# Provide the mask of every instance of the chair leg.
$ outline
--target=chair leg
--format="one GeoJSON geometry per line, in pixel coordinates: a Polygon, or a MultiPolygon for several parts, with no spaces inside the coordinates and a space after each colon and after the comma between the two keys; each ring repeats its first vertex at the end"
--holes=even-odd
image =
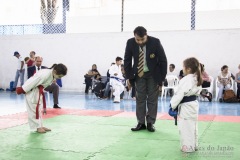
{"type": "Polygon", "coordinates": [[[111,91],[110,96],[110,100],[112,98],[113,94],[113,88],[111,86],[110,91],[111,91]]]}
{"type": "Polygon", "coordinates": [[[47,92],[48,104],[49,108],[50,106],[50,96],[49,92],[47,92]]]}
{"type": "Polygon", "coordinates": [[[161,101],[163,98],[163,96],[165,89],[162,89],[161,96],[161,101]]]}
{"type": "Polygon", "coordinates": [[[166,88],[164,94],[166,100],[166,94],[167,96],[168,88],[167,90],[166,88]]]}

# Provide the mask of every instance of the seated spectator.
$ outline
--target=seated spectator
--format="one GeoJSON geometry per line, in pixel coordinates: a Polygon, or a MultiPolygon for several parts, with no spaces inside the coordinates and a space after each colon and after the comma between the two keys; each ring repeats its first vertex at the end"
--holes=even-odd
{"type": "Polygon", "coordinates": [[[223,90],[228,90],[230,89],[232,84],[231,83],[231,74],[228,70],[228,66],[227,65],[223,65],[225,66],[222,66],[221,70],[218,75],[218,83],[217,87],[219,88],[219,92],[217,96],[217,101],[218,99],[221,103],[223,100],[223,90]]]}
{"type": "Polygon", "coordinates": [[[110,76],[110,84],[113,88],[114,102],[115,103],[120,103],[120,94],[124,91],[124,87],[123,82],[125,80],[122,74],[121,67],[122,62],[122,58],[121,57],[117,57],[116,60],[116,64],[111,66],[109,70],[110,76]]]}
{"type": "MultiPolygon", "coordinates": [[[[175,69],[175,65],[174,64],[170,64],[169,67],[169,69],[167,73],[167,77],[168,75],[172,75],[177,76],[177,73],[175,69]]],[[[164,85],[165,86],[169,85],[168,84],[166,79],[165,78],[164,85]]]]}
{"type": "MultiPolygon", "coordinates": [[[[54,80],[51,85],[50,85],[43,89],[46,91],[50,91],[48,92],[53,93],[53,99],[54,103],[53,108],[57,109],[61,109],[62,108],[58,106],[59,89],[59,87],[56,82],[56,80],[54,80]]],[[[32,77],[33,75],[42,69],[46,69],[48,67],[42,66],[42,59],[43,61],[42,57],[38,56],[35,59],[36,61],[35,65],[28,68],[28,78],[32,77]]]]}
{"type": "Polygon", "coordinates": [[[210,87],[211,80],[209,76],[205,70],[204,66],[205,65],[200,63],[201,69],[201,73],[203,81],[202,86],[203,89],[202,90],[200,94],[204,99],[206,97],[211,103],[212,99],[212,93],[209,92],[205,89],[204,88],[210,87]]]}
{"type": "Polygon", "coordinates": [[[239,71],[238,74],[237,72],[235,79],[236,77],[235,81],[237,82],[237,98],[240,99],[240,63],[238,67],[239,71]]]}
{"type": "Polygon", "coordinates": [[[84,76],[85,78],[85,82],[86,86],[85,89],[85,93],[88,94],[90,86],[91,88],[93,84],[92,85],[93,79],[95,82],[95,80],[99,81],[101,80],[101,76],[98,71],[97,69],[97,65],[95,64],[93,64],[92,67],[92,69],[87,72],[84,76]]]}

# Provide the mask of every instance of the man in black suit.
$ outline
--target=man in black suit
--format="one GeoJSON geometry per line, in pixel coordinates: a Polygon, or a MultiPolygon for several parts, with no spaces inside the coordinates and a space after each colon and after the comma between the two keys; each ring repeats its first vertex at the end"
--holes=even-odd
{"type": "Polygon", "coordinates": [[[131,128],[132,131],[138,131],[147,128],[150,132],[156,131],[153,125],[156,120],[158,105],[158,95],[164,80],[166,76],[167,70],[167,61],[165,53],[159,39],[152,37],[147,35],[147,31],[144,27],[140,26],[134,29],[134,38],[128,39],[125,51],[124,64],[127,82],[129,86],[136,86],[136,114],[138,122],[137,126],[135,128],[131,128]],[[147,121],[147,127],[144,122],[147,121]]]}
{"type": "MultiPolygon", "coordinates": [[[[53,98],[54,104],[53,108],[60,109],[62,108],[58,106],[59,89],[59,87],[56,83],[56,81],[52,81],[54,82],[43,90],[47,91],[51,93],[53,93],[53,98]]],[[[28,67],[28,78],[32,77],[35,73],[42,69],[46,69],[48,67],[42,66],[42,59],[43,61],[42,57],[37,56],[35,59],[35,65],[30,67],[28,67]]]]}

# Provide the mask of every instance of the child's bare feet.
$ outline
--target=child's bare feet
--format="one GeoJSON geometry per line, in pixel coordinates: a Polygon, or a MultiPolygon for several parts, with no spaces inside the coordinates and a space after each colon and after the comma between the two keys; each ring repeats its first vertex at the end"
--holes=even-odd
{"type": "Polygon", "coordinates": [[[44,127],[41,128],[48,132],[49,131],[51,131],[51,129],[44,127]]]}
{"type": "Polygon", "coordinates": [[[46,133],[46,131],[42,128],[37,128],[37,132],[40,133],[46,133]]]}

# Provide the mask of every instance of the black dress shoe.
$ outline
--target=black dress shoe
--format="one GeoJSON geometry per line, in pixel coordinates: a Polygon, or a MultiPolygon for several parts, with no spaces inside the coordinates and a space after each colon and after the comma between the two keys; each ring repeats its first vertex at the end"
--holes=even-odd
{"type": "Polygon", "coordinates": [[[61,107],[60,107],[56,104],[54,104],[53,108],[57,109],[61,109],[61,107]]]}
{"type": "Polygon", "coordinates": [[[144,124],[138,123],[136,127],[135,128],[131,128],[132,131],[137,131],[146,129],[146,125],[144,124]]]}
{"type": "Polygon", "coordinates": [[[152,123],[147,123],[147,130],[151,132],[154,132],[155,130],[155,128],[152,123]]]}

